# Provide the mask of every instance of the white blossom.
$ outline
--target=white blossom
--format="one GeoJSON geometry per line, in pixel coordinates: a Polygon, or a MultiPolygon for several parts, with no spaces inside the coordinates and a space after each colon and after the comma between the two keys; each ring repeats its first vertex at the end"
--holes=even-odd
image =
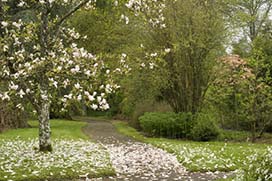
{"type": "Polygon", "coordinates": [[[56,88],[58,88],[58,82],[56,81],[54,81],[53,84],[55,87],[56,88]]]}
{"type": "Polygon", "coordinates": [[[110,104],[103,104],[103,105],[99,107],[103,110],[108,110],[110,108],[109,105],[110,104]]]}
{"type": "Polygon", "coordinates": [[[78,83],[77,83],[73,86],[77,89],[81,89],[82,88],[80,84],[78,83]]]}
{"type": "Polygon", "coordinates": [[[74,95],[70,94],[68,95],[64,95],[64,98],[71,99],[72,99],[72,96],[74,95]]]}
{"type": "Polygon", "coordinates": [[[109,84],[107,84],[105,89],[106,93],[111,93],[112,91],[113,90],[111,85],[109,84]]]}
{"type": "Polygon", "coordinates": [[[2,21],[1,24],[4,28],[7,27],[9,23],[5,21],[2,21]]]}
{"type": "Polygon", "coordinates": [[[84,72],[86,76],[87,75],[88,77],[92,75],[91,74],[90,70],[88,70],[84,72]]]}
{"type": "Polygon", "coordinates": [[[2,100],[6,100],[9,101],[10,99],[10,95],[9,97],[8,92],[5,92],[2,96],[2,100]]]}
{"type": "Polygon", "coordinates": [[[155,57],[159,54],[156,53],[151,53],[151,57],[155,57]]]}
{"type": "Polygon", "coordinates": [[[91,107],[93,110],[97,110],[98,108],[99,107],[95,104],[92,104],[91,107]]]}
{"type": "Polygon", "coordinates": [[[145,63],[141,63],[141,67],[145,67],[145,63]]]}
{"type": "Polygon", "coordinates": [[[21,23],[14,22],[11,24],[17,28],[19,28],[23,25],[21,23]]]}
{"type": "Polygon", "coordinates": [[[95,100],[94,96],[90,95],[88,95],[89,102],[90,101],[94,101],[95,100]]]}
{"type": "Polygon", "coordinates": [[[5,52],[10,48],[6,45],[3,46],[3,51],[5,52]]]}
{"type": "Polygon", "coordinates": [[[22,97],[26,94],[25,93],[21,88],[19,92],[18,93],[18,95],[21,97],[19,98],[24,98],[22,97]]]}
{"type": "Polygon", "coordinates": [[[77,98],[78,101],[81,101],[82,99],[82,95],[78,95],[77,98]]]}
{"type": "Polygon", "coordinates": [[[31,92],[32,91],[28,88],[27,87],[26,92],[27,94],[31,92]]]}
{"type": "Polygon", "coordinates": [[[101,102],[102,98],[101,96],[97,96],[97,101],[100,102],[101,102]]]}
{"type": "Polygon", "coordinates": [[[42,100],[47,101],[48,100],[48,96],[44,94],[42,94],[41,97],[42,100]]]}
{"type": "Polygon", "coordinates": [[[19,86],[14,84],[12,81],[11,84],[9,86],[10,89],[13,90],[17,90],[19,86]]]}
{"type": "Polygon", "coordinates": [[[171,49],[170,48],[166,48],[165,51],[166,53],[170,53],[171,49]]]}

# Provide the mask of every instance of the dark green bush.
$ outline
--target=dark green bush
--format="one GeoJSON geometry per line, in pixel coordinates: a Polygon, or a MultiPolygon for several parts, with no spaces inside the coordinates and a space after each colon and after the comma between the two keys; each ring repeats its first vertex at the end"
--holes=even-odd
{"type": "Polygon", "coordinates": [[[219,135],[220,134],[220,130],[216,123],[215,122],[214,118],[210,114],[206,114],[200,113],[196,115],[195,116],[194,120],[195,124],[192,130],[191,131],[191,138],[196,141],[208,141],[216,139],[219,135]]]}
{"type": "Polygon", "coordinates": [[[192,114],[190,113],[182,113],[176,114],[172,112],[164,113],[158,113],[154,112],[152,113],[146,113],[142,116],[139,119],[141,128],[143,129],[144,133],[150,136],[164,137],[171,138],[187,138],[190,134],[190,132],[192,128],[192,114]]]}
{"type": "Polygon", "coordinates": [[[171,112],[172,110],[170,106],[165,102],[162,101],[158,102],[157,102],[153,100],[148,100],[142,101],[136,104],[133,112],[130,117],[130,121],[129,122],[130,126],[131,126],[139,130],[141,130],[140,122],[139,121],[139,117],[144,115],[147,112],[157,112],[164,113],[171,112]]]}

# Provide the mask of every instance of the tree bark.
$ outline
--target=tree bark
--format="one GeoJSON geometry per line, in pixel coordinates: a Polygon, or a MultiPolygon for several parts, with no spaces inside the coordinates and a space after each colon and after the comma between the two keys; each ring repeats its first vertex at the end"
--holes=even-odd
{"type": "Polygon", "coordinates": [[[49,113],[50,103],[45,101],[45,102],[42,103],[40,112],[39,113],[39,150],[45,152],[49,151],[50,152],[52,151],[52,147],[50,138],[51,134],[49,118],[49,113]]]}

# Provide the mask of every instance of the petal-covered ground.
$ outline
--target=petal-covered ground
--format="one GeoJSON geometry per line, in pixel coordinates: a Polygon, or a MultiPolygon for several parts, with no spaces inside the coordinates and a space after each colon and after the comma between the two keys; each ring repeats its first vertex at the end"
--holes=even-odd
{"type": "Polygon", "coordinates": [[[134,142],[131,142],[127,144],[118,144],[120,145],[113,144],[105,145],[109,152],[112,162],[112,164],[120,178],[125,178],[129,179],[129,178],[133,179],[138,178],[142,180],[156,180],[161,179],[159,180],[166,179],[177,180],[181,179],[182,175],[186,174],[185,167],[181,166],[176,157],[162,150],[146,144],[134,142]]]}
{"type": "Polygon", "coordinates": [[[53,141],[54,149],[52,153],[42,153],[37,151],[38,141],[34,139],[22,140],[16,139],[18,140],[0,140],[0,180],[22,180],[24,177],[26,180],[37,179],[54,178],[58,179],[63,178],[77,178],[81,175],[98,175],[102,172],[113,172],[108,152],[100,145],[89,141],[81,140],[57,140],[53,141]]]}
{"type": "Polygon", "coordinates": [[[109,152],[112,163],[112,165],[117,173],[117,177],[103,178],[99,178],[95,180],[99,180],[145,180],[192,180],[196,181],[199,180],[213,180],[219,178],[224,178],[231,173],[227,174],[223,172],[207,172],[203,173],[195,172],[194,173],[186,171],[186,170],[180,163],[177,159],[175,155],[169,153],[163,150],[148,144],[138,142],[118,133],[115,128],[110,122],[102,121],[96,121],[84,120],[90,122],[89,126],[85,128],[85,133],[89,134],[91,138],[101,143],[109,152]]]}

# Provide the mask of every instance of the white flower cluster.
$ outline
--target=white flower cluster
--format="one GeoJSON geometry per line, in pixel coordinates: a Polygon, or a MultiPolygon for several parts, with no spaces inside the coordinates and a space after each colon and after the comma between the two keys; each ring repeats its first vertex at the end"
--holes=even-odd
{"type": "Polygon", "coordinates": [[[128,57],[127,54],[123,53],[122,52],[120,59],[120,63],[119,61],[120,65],[120,69],[119,67],[114,70],[114,72],[119,72],[121,74],[127,74],[131,71],[131,67],[129,65],[127,59],[128,61],[128,57]]]}
{"type": "MultiPolygon", "coordinates": [[[[50,5],[51,8],[54,4],[67,5],[72,4],[70,3],[75,3],[75,2],[78,3],[78,1],[74,1],[74,2],[73,1],[69,0],[39,0],[34,3],[39,3],[39,5],[50,5]]],[[[34,2],[28,3],[30,2],[27,0],[19,0],[21,1],[17,1],[17,7],[21,8],[24,7],[29,7],[29,4],[30,4],[34,2]]],[[[3,2],[8,2],[8,0],[0,0],[3,2]]]]}
{"type": "Polygon", "coordinates": [[[44,173],[46,173],[48,177],[66,178],[72,175],[75,177],[79,177],[81,175],[95,174],[102,170],[108,170],[112,168],[108,154],[105,149],[98,144],[89,141],[79,140],[55,140],[54,142],[55,148],[52,153],[48,153],[38,152],[33,149],[38,146],[38,140],[32,140],[30,139],[25,141],[17,139],[19,140],[0,140],[0,171],[1,179],[8,180],[17,180],[15,179],[25,177],[26,180],[33,179],[44,179],[44,173]]]}
{"type": "MultiPolygon", "coordinates": [[[[145,62],[141,62],[139,67],[143,69],[146,69],[151,70],[155,68],[156,67],[158,67],[157,63],[161,56],[161,53],[154,52],[152,53],[145,53],[145,62]]],[[[144,48],[144,47],[141,43],[141,47],[144,48]]]]}
{"type": "Polygon", "coordinates": [[[164,13],[163,15],[163,10],[164,10],[166,6],[165,4],[165,0],[129,0],[126,4],[127,8],[128,8],[134,11],[135,15],[135,16],[139,16],[139,14],[144,14],[144,15],[146,19],[153,27],[160,28],[164,28],[166,27],[164,13]]]}
{"type": "MultiPolygon", "coordinates": [[[[20,20],[13,22],[7,20],[0,22],[0,26],[5,30],[2,38],[0,38],[0,59],[2,60],[0,66],[0,78],[9,81],[8,89],[0,93],[0,99],[5,100],[11,100],[12,95],[21,98],[32,98],[31,103],[37,104],[41,101],[50,101],[57,98],[53,96],[57,92],[66,92],[69,90],[68,94],[58,98],[62,101],[65,108],[74,100],[83,101],[89,106],[94,109],[100,109],[105,110],[110,108],[106,100],[107,95],[113,92],[118,86],[113,82],[111,72],[105,65],[104,61],[89,52],[83,48],[79,48],[76,43],[70,43],[77,39],[82,38],[79,33],[72,28],[60,28],[59,33],[47,32],[49,42],[46,49],[45,48],[39,34],[42,24],[35,22],[23,22],[20,20]],[[92,99],[83,92],[88,92],[95,97],[92,99]],[[42,89],[42,84],[46,84],[42,89]],[[47,90],[42,90],[46,87],[47,90]]],[[[71,1],[49,0],[49,4],[60,3],[68,3],[71,1]]],[[[54,24],[60,16],[55,16],[50,23],[54,24]]],[[[43,4],[48,1],[40,0],[39,3],[43,4]]],[[[20,1],[21,4],[27,4],[23,1],[20,1]]],[[[41,18],[39,14],[36,18],[41,18]]],[[[123,66],[118,69],[122,70],[123,66]]],[[[75,2],[76,4],[81,2],[75,2]]]]}
{"type": "Polygon", "coordinates": [[[89,0],[89,1],[85,6],[86,11],[87,10],[91,10],[95,9],[96,0],[89,0]]]}

